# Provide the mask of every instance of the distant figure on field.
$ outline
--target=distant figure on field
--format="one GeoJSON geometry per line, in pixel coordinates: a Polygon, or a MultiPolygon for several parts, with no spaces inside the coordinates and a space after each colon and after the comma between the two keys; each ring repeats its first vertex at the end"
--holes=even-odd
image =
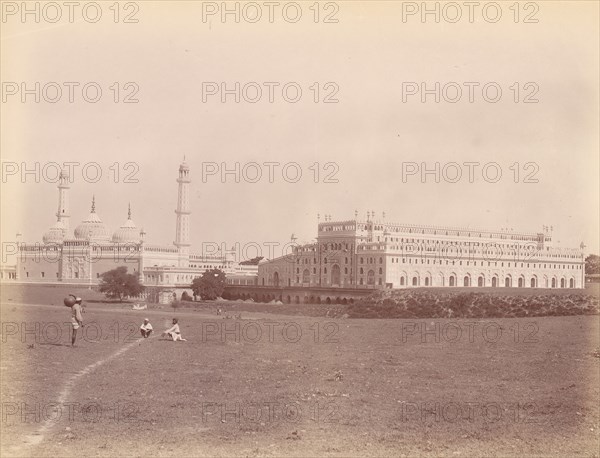
{"type": "Polygon", "coordinates": [[[164,332],[163,331],[162,336],[167,336],[174,341],[186,341],[186,339],[183,339],[181,336],[180,330],[177,317],[172,319],[173,326],[164,332]]]}
{"type": "Polygon", "coordinates": [[[83,327],[82,310],[82,298],[71,295],[75,300],[75,304],[71,308],[72,337],[71,338],[72,346],[74,346],[76,341],[77,331],[79,327],[83,327]]]}
{"type": "Polygon", "coordinates": [[[141,334],[144,338],[148,338],[153,331],[153,328],[151,324],[147,318],[145,318],[143,324],[140,326],[140,330],[141,334]]]}

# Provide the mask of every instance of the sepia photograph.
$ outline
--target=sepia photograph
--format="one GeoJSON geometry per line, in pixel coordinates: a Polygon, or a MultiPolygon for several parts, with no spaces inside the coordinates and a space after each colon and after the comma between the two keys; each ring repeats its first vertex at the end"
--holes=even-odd
{"type": "Polygon", "coordinates": [[[597,0],[405,1],[396,0],[198,1],[194,0],[0,1],[0,196],[0,457],[107,457],[600,457],[600,4],[597,0]]]}

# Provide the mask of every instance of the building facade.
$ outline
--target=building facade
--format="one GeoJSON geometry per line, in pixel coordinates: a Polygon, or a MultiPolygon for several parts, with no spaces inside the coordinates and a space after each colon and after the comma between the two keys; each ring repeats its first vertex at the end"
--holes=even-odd
{"type": "Polygon", "coordinates": [[[369,213],[366,218],[343,221],[319,223],[316,243],[295,246],[291,254],[259,263],[258,284],[266,286],[365,288],[460,287],[585,288],[585,266],[583,245],[578,249],[553,247],[551,231],[547,228],[541,233],[498,231],[388,223],[383,219],[377,220],[369,213]]]}
{"type": "Polygon", "coordinates": [[[178,185],[178,200],[176,209],[175,240],[172,246],[151,245],[145,242],[146,231],[137,227],[132,218],[131,207],[124,223],[112,233],[102,221],[96,210],[96,201],[93,197],[89,215],[70,233],[69,178],[65,171],[61,173],[58,186],[59,193],[56,223],[43,235],[42,242],[17,244],[16,265],[3,267],[2,281],[49,283],[59,282],[88,285],[98,284],[102,273],[124,265],[130,273],[139,274],[140,282],[147,286],[168,287],[186,287],[206,270],[217,268],[223,270],[226,275],[256,281],[258,266],[240,266],[236,260],[234,251],[223,250],[215,254],[208,255],[191,251],[190,242],[190,170],[185,161],[179,166],[178,185]]]}

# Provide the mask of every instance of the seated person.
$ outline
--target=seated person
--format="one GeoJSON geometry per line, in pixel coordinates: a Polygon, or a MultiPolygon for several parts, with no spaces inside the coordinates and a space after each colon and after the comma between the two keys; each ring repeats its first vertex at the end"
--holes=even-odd
{"type": "Polygon", "coordinates": [[[147,318],[145,318],[143,324],[140,326],[140,330],[141,334],[144,338],[148,338],[153,331],[153,328],[151,324],[147,318]]]}
{"type": "Polygon", "coordinates": [[[164,336],[168,336],[174,341],[186,341],[186,339],[183,339],[181,336],[180,330],[177,317],[172,319],[173,326],[161,334],[164,336]]]}

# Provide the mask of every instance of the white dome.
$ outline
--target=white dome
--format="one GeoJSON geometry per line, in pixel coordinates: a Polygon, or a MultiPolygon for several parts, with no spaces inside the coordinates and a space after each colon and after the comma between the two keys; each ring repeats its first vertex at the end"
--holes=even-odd
{"type": "Polygon", "coordinates": [[[59,220],[43,235],[43,244],[58,243],[62,243],[67,231],[65,226],[63,222],[59,220]]]}
{"type": "Polygon", "coordinates": [[[95,199],[93,199],[91,212],[85,220],[77,226],[74,232],[75,238],[80,240],[99,241],[110,241],[110,234],[107,227],[95,212],[95,199]]]}
{"type": "Polygon", "coordinates": [[[139,243],[141,240],[140,231],[132,220],[131,217],[131,209],[129,208],[127,221],[114,232],[112,238],[112,242],[117,243],[139,243]]]}

